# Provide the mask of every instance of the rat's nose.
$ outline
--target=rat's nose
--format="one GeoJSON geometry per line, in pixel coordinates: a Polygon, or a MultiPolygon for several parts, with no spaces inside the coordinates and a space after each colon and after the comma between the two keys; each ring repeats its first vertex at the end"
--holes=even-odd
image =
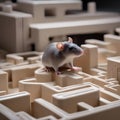
{"type": "Polygon", "coordinates": [[[81,48],[79,48],[78,52],[77,50],[77,55],[81,56],[82,55],[84,54],[84,50],[81,48]]]}

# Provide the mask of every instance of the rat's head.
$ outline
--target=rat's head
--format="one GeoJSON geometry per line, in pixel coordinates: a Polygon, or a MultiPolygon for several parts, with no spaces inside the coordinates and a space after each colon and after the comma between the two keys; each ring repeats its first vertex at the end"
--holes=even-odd
{"type": "Polygon", "coordinates": [[[83,49],[78,46],[79,45],[74,44],[72,38],[69,37],[67,42],[65,42],[57,43],[57,49],[64,54],[65,57],[69,57],[67,56],[73,57],[77,57],[83,54],[83,49]]]}

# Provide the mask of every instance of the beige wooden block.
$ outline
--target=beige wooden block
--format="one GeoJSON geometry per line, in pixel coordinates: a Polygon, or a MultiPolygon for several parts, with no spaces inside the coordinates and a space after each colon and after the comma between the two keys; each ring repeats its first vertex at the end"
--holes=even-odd
{"type": "Polygon", "coordinates": [[[11,80],[11,72],[9,68],[4,68],[6,69],[1,69],[6,72],[7,72],[8,76],[8,82],[12,81],[11,80]]]}
{"type": "Polygon", "coordinates": [[[22,120],[36,120],[36,119],[27,113],[23,111],[19,112],[18,113],[17,111],[16,116],[22,120]]]}
{"type": "Polygon", "coordinates": [[[119,101],[120,100],[120,96],[116,94],[106,90],[102,89],[101,89],[100,93],[100,97],[101,97],[109,101],[114,103],[115,101],[119,101]]]}
{"type": "Polygon", "coordinates": [[[97,40],[95,39],[88,39],[84,41],[86,42],[84,43],[96,45],[98,46],[98,63],[106,63],[107,61],[107,57],[115,56],[117,52],[117,51],[112,50],[108,49],[109,47],[110,45],[111,47],[111,42],[97,40]]]}
{"type": "Polygon", "coordinates": [[[8,92],[8,76],[7,72],[6,72],[0,70],[0,91],[4,91],[8,92]]]}
{"type": "Polygon", "coordinates": [[[6,62],[2,62],[1,60],[0,65],[0,69],[3,69],[15,66],[14,64],[6,62]]]}
{"type": "Polygon", "coordinates": [[[36,57],[30,57],[26,60],[31,64],[34,64],[39,62],[40,64],[40,61],[42,66],[41,57],[42,56],[38,56],[36,57]]]}
{"type": "Polygon", "coordinates": [[[17,4],[16,10],[18,10],[24,12],[29,13],[33,15],[35,21],[38,22],[48,21],[50,19],[55,20],[53,19],[58,19],[62,17],[62,18],[67,14],[65,13],[69,10],[81,10],[82,8],[82,2],[77,0],[65,1],[21,1],[19,0],[17,4]]]}
{"type": "Polygon", "coordinates": [[[2,11],[2,6],[5,5],[12,5],[13,9],[14,8],[16,7],[16,3],[12,3],[14,2],[7,0],[9,1],[6,1],[2,0],[0,3],[0,7],[2,11]]]}
{"type": "Polygon", "coordinates": [[[18,86],[18,81],[19,81],[26,78],[32,78],[34,75],[34,71],[41,66],[38,65],[40,64],[32,64],[30,65],[19,66],[12,68],[11,67],[12,81],[12,85],[14,88],[18,86]]]}
{"type": "Polygon", "coordinates": [[[117,83],[118,84],[117,78],[111,78],[104,80],[111,83],[115,83],[113,84],[117,83]]]}
{"type": "Polygon", "coordinates": [[[85,102],[95,107],[96,106],[98,105],[99,97],[99,92],[98,88],[92,87],[88,87],[90,88],[86,88],[70,91],[71,92],[66,92],[55,94],[53,96],[53,104],[59,107],[67,112],[71,113],[76,112],[77,112],[77,103],[81,102],[85,102]]]}
{"type": "Polygon", "coordinates": [[[8,54],[6,55],[7,62],[13,63],[13,64],[20,64],[28,60],[28,61],[31,61],[33,63],[32,61],[34,61],[35,64],[35,60],[37,60],[40,59],[42,55],[42,53],[34,51],[33,52],[31,51],[32,52],[12,53],[12,54],[8,54]],[[33,60],[29,60],[29,59],[33,59],[33,60]],[[36,57],[37,57],[37,58],[36,57]],[[35,60],[34,60],[35,59],[35,60]]]}
{"type": "Polygon", "coordinates": [[[44,117],[50,115],[54,116],[55,118],[59,119],[69,114],[56,106],[48,102],[43,99],[39,99],[41,98],[37,99],[36,99],[33,104],[32,107],[32,112],[34,117],[37,118],[44,117]]]}
{"type": "MultiPolygon", "coordinates": [[[[30,51],[32,50],[31,44],[33,44],[33,42],[31,42],[30,38],[30,34],[29,25],[32,21],[32,15],[27,13],[19,12],[20,11],[16,12],[18,11],[14,11],[10,14],[6,14],[6,16],[10,17],[12,17],[10,16],[15,17],[15,21],[17,18],[21,19],[22,24],[21,22],[21,24],[19,23],[15,25],[16,29],[16,32],[17,32],[18,30],[19,34],[18,33],[15,33],[16,34],[13,35],[17,37],[13,40],[15,41],[11,40],[12,41],[13,41],[11,44],[14,48],[15,49],[11,51],[13,52],[17,52],[30,51]],[[21,36],[18,35],[20,34],[21,35],[21,36]],[[22,32],[21,34],[20,33],[21,32],[22,32]],[[15,43],[17,44],[14,44],[15,43]]],[[[14,10],[15,8],[16,10],[17,5],[18,4],[12,5],[14,10]]],[[[9,29],[6,27],[5,25],[5,29],[9,29]]],[[[6,34],[1,35],[4,37],[5,35],[6,34]]],[[[6,41],[7,41],[7,39],[3,39],[6,41]]],[[[8,32],[8,36],[10,36],[9,34],[8,32]]],[[[9,48],[4,48],[7,49],[9,48]]]]}
{"type": "Polygon", "coordinates": [[[9,62],[15,64],[19,64],[23,62],[24,58],[23,60],[23,57],[18,56],[14,55],[9,54],[11,55],[8,54],[6,57],[8,63],[9,62]]]}
{"type": "Polygon", "coordinates": [[[85,88],[92,86],[88,84],[77,84],[63,87],[61,87],[57,85],[56,86],[53,82],[51,83],[46,83],[42,84],[41,88],[42,86],[42,91],[41,98],[45,99],[45,100],[50,102],[53,103],[53,99],[52,95],[56,93],[60,93],[74,90],[85,88]]]}
{"type": "Polygon", "coordinates": [[[19,52],[24,51],[23,47],[24,43],[23,34],[24,34],[23,31],[23,19],[26,18],[32,17],[28,14],[27,14],[19,12],[14,11],[10,13],[2,12],[0,12],[0,29],[1,27],[0,31],[2,34],[0,35],[0,39],[3,41],[0,41],[0,47],[5,49],[10,52],[19,52]]]}
{"type": "Polygon", "coordinates": [[[78,111],[91,110],[95,109],[94,108],[94,107],[84,102],[81,102],[77,104],[78,106],[78,111]]]}
{"type": "MultiPolygon", "coordinates": [[[[5,13],[1,12],[0,15],[0,21],[1,25],[0,23],[0,28],[4,28],[2,29],[0,29],[0,32],[4,34],[2,34],[0,35],[0,39],[2,39],[2,41],[0,43],[1,46],[0,47],[1,47],[7,50],[8,51],[12,52],[16,52],[16,48],[15,43],[17,43],[19,39],[19,43],[18,42],[20,48],[21,46],[21,44],[20,44],[19,44],[21,41],[22,41],[21,39],[22,33],[21,29],[22,31],[21,27],[22,21],[21,19],[17,17],[18,18],[15,18],[11,15],[7,15],[10,13],[5,13]]],[[[18,47],[17,49],[19,49],[18,47]]]]}
{"type": "MultiPolygon", "coordinates": [[[[82,1],[80,0],[76,0],[60,1],[21,1],[19,0],[17,4],[16,10],[21,11],[27,13],[29,13],[33,15],[34,23],[44,22],[48,22],[63,21],[71,21],[80,19],[80,20],[100,18],[111,17],[116,17],[120,14],[109,12],[94,12],[94,14],[91,14],[88,12],[79,12],[79,14],[75,14],[74,10],[80,11],[80,10],[82,11],[82,1]]],[[[95,11],[95,7],[93,6],[91,11],[95,11]]]]}
{"type": "Polygon", "coordinates": [[[112,87],[106,86],[107,87],[107,91],[108,90],[119,95],[120,95],[120,85],[118,84],[116,84],[116,85],[112,87]]]}
{"type": "Polygon", "coordinates": [[[91,71],[91,75],[104,79],[106,78],[106,71],[104,71],[98,68],[92,68],[91,71]]]}
{"type": "Polygon", "coordinates": [[[12,80],[11,68],[15,67],[17,66],[11,63],[0,63],[2,64],[1,69],[3,71],[7,72],[8,76],[8,81],[11,82],[12,80]]]}
{"type": "Polygon", "coordinates": [[[23,112],[15,112],[11,110],[11,109],[7,107],[2,104],[0,104],[0,119],[3,120],[37,120],[31,116],[27,113],[22,111],[23,112]]]}
{"type": "Polygon", "coordinates": [[[101,78],[94,76],[95,77],[90,77],[85,79],[84,82],[90,82],[92,86],[92,82],[93,84],[94,85],[98,87],[104,88],[104,86],[108,84],[108,82],[101,78]]]}
{"type": "Polygon", "coordinates": [[[42,83],[38,82],[35,78],[30,78],[32,79],[27,79],[19,81],[19,91],[26,91],[30,93],[30,102],[32,103],[36,98],[40,98],[42,93],[41,94],[42,89],[41,86],[42,88],[42,83]]]}
{"type": "Polygon", "coordinates": [[[85,42],[87,44],[97,45],[99,48],[106,48],[109,44],[110,46],[110,42],[103,41],[96,39],[86,39],[85,42]]]}
{"type": "Polygon", "coordinates": [[[75,73],[69,72],[67,75],[67,73],[56,76],[55,83],[57,85],[63,87],[72,85],[77,84],[83,83],[83,77],[75,73]]]}
{"type": "MultiPolygon", "coordinates": [[[[58,89],[54,86],[54,82],[48,82],[48,83],[45,83],[41,85],[41,88],[42,90],[41,90],[41,98],[49,102],[51,102],[52,103],[52,96],[54,93],[57,93],[59,90],[58,89],[60,89],[58,88],[58,89]]],[[[59,87],[59,86],[58,87],[59,87]]]]}
{"type": "Polygon", "coordinates": [[[21,92],[17,93],[11,94],[0,96],[0,103],[1,103],[8,107],[12,110],[16,112],[20,111],[24,111],[30,113],[30,94],[27,92],[21,92]]]}
{"type": "Polygon", "coordinates": [[[119,112],[120,110],[120,101],[115,101],[117,102],[114,102],[110,104],[104,106],[98,107],[97,107],[93,110],[89,110],[85,111],[81,112],[83,113],[79,112],[76,114],[77,113],[68,116],[62,119],[63,120],[67,120],[65,119],[70,120],[72,119],[77,120],[92,120],[90,119],[95,120],[99,120],[103,119],[104,120],[109,120],[107,119],[111,120],[115,120],[113,119],[119,120],[120,118],[119,112]]]}
{"type": "MultiPolygon", "coordinates": [[[[98,65],[98,68],[106,72],[107,68],[107,63],[102,63],[98,65]]],[[[105,72],[105,74],[106,74],[106,73],[105,72]]]]}
{"type": "Polygon", "coordinates": [[[101,63],[107,63],[107,58],[109,57],[116,56],[117,52],[117,51],[110,50],[108,49],[107,49],[102,48],[98,49],[98,62],[101,63]]]}
{"type": "Polygon", "coordinates": [[[118,95],[120,94],[119,87],[120,87],[119,84],[114,86],[105,85],[104,89],[105,87],[105,90],[107,90],[118,95]]]}
{"type": "Polygon", "coordinates": [[[120,51],[119,53],[120,49],[119,45],[120,43],[120,36],[118,36],[110,34],[106,34],[105,36],[104,34],[104,39],[106,42],[110,42],[111,43],[107,48],[109,49],[117,52],[117,55],[120,55],[120,51]]]}
{"type": "Polygon", "coordinates": [[[89,60],[90,64],[89,62],[90,66],[89,64],[90,68],[95,67],[97,67],[98,61],[97,62],[98,56],[97,54],[98,50],[97,52],[98,48],[97,47],[93,45],[88,45],[90,44],[86,45],[88,44],[84,45],[81,46],[86,50],[88,49],[88,51],[85,51],[85,56],[88,56],[89,58],[89,60]],[[86,53],[87,52],[89,53],[86,53]]]}
{"type": "Polygon", "coordinates": [[[111,57],[107,59],[107,65],[108,63],[107,68],[107,77],[110,78],[115,78],[120,82],[119,74],[120,74],[119,70],[120,66],[120,56],[115,56],[117,57],[111,57]]]}
{"type": "Polygon", "coordinates": [[[91,20],[77,21],[79,20],[75,21],[61,22],[48,23],[34,24],[32,24],[30,25],[32,37],[31,39],[36,39],[36,49],[37,51],[41,51],[45,49],[45,48],[49,43],[49,37],[59,36],[60,35],[77,34],[91,33],[98,32],[106,31],[107,32],[112,33],[114,28],[118,26],[119,26],[120,22],[119,20],[120,18],[118,17],[114,17],[116,18],[111,18],[95,19],[91,20]]]}
{"type": "MultiPolygon", "coordinates": [[[[120,15],[118,13],[106,12],[97,12],[93,14],[91,14],[87,12],[83,12],[85,11],[81,12],[78,14],[74,14],[74,11],[73,14],[70,14],[66,15],[66,14],[63,16],[60,15],[59,17],[59,14],[57,18],[57,16],[53,17],[54,16],[50,17],[45,17],[42,19],[39,20],[41,21],[37,20],[39,19],[33,20],[34,21],[30,23],[32,24],[39,23],[43,22],[41,23],[56,22],[63,22],[67,21],[65,22],[71,21],[84,20],[82,21],[94,19],[108,18],[112,18],[117,17],[120,15]]],[[[52,35],[52,38],[53,36],[56,40],[56,37],[61,36],[65,37],[65,35],[63,34],[59,35],[54,35],[56,36],[52,35]]],[[[61,8],[62,8],[64,7],[61,7],[60,10],[61,12],[62,10],[61,8]]],[[[52,10],[51,8],[51,11],[54,11],[54,9],[52,10]]],[[[113,30],[109,31],[112,32],[112,31],[113,30]]],[[[37,11],[39,11],[38,9],[37,11]]],[[[72,34],[71,32],[70,34],[72,34]]],[[[49,12],[49,9],[48,10],[49,12]]]]}
{"type": "Polygon", "coordinates": [[[58,120],[56,118],[50,115],[51,116],[47,116],[43,118],[39,118],[37,119],[33,117],[27,113],[22,111],[18,112],[15,112],[13,111],[9,108],[2,104],[0,104],[0,119],[3,120],[49,120],[47,119],[52,120],[58,120]]]}
{"type": "MultiPolygon", "coordinates": [[[[26,61],[23,62],[16,65],[15,64],[9,63],[8,62],[0,63],[0,68],[1,68],[1,70],[2,70],[8,73],[8,81],[10,81],[11,82],[12,81],[12,70],[14,67],[15,69],[18,67],[19,68],[20,67],[20,70],[23,67],[24,68],[24,65],[26,68],[25,69],[32,69],[32,66],[34,68],[36,67],[37,70],[37,66],[38,68],[41,67],[41,64],[40,61],[37,62],[37,61],[34,61],[33,64],[31,63],[31,64],[29,64],[30,62],[29,61],[26,62],[26,61]],[[28,67],[28,66],[30,66],[28,67]],[[27,65],[27,66],[26,66],[27,65]]],[[[29,77],[29,74],[28,77],[29,77]]],[[[34,73],[33,74],[34,75],[34,73]]],[[[31,61],[32,62],[32,61],[31,61]]],[[[34,72],[34,71],[33,71],[34,72]]],[[[18,76],[19,76],[19,75],[18,76]]],[[[23,79],[24,79],[24,78],[23,79]]]]}
{"type": "MultiPolygon", "coordinates": [[[[107,18],[113,18],[119,16],[119,14],[114,12],[108,12],[102,11],[104,12],[98,11],[94,11],[94,13],[91,12],[91,13],[87,11],[87,12],[82,11],[80,14],[75,14],[77,15],[71,16],[70,15],[68,16],[64,16],[67,18],[63,21],[66,21],[69,17],[69,16],[72,18],[69,20],[74,20],[74,21],[79,19],[82,20],[89,20],[94,19],[107,18]]],[[[95,10],[95,9],[94,8],[94,10],[95,10]]]]}
{"type": "Polygon", "coordinates": [[[105,105],[112,103],[112,102],[104,98],[100,97],[99,102],[99,104],[100,106],[105,105]]]}
{"type": "Polygon", "coordinates": [[[84,78],[85,79],[91,77],[91,75],[81,71],[81,72],[76,73],[78,74],[84,78]]]}
{"type": "Polygon", "coordinates": [[[90,14],[93,13],[93,15],[96,11],[96,2],[88,2],[87,6],[87,10],[90,14]]]}
{"type": "Polygon", "coordinates": [[[12,5],[8,4],[9,5],[6,4],[2,6],[2,11],[4,12],[11,13],[13,8],[12,9],[12,5]]]}
{"type": "Polygon", "coordinates": [[[0,119],[3,120],[20,120],[16,115],[16,113],[14,112],[9,108],[2,104],[0,104],[0,119]]]}
{"type": "Polygon", "coordinates": [[[92,68],[96,68],[98,64],[98,50],[97,46],[88,44],[84,44],[86,45],[82,45],[82,47],[84,51],[84,55],[79,57],[80,58],[75,58],[74,63],[75,66],[79,66],[82,67],[82,71],[88,73],[90,73],[90,69],[92,68]]]}
{"type": "Polygon", "coordinates": [[[53,81],[52,77],[53,79],[53,73],[51,72],[47,72],[42,68],[39,69],[38,68],[35,72],[35,78],[36,78],[38,82],[49,82],[53,81]]]}
{"type": "Polygon", "coordinates": [[[25,52],[22,52],[10,54],[12,55],[19,56],[23,58],[24,60],[28,60],[30,58],[35,58],[33,57],[37,58],[35,57],[41,57],[42,53],[41,52],[33,51],[29,51],[25,52]]]}

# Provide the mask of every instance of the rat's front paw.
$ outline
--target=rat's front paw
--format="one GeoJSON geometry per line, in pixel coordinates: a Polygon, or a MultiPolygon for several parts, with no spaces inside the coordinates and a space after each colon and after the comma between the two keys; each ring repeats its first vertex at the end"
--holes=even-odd
{"type": "Polygon", "coordinates": [[[74,71],[81,71],[81,68],[79,67],[73,66],[72,69],[74,71]]]}
{"type": "Polygon", "coordinates": [[[52,69],[48,67],[44,67],[43,70],[45,72],[52,72],[53,70],[52,69]]]}

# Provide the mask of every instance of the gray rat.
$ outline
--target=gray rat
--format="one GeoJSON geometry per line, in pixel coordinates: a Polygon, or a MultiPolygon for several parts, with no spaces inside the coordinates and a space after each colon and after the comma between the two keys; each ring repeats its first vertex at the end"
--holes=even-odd
{"type": "Polygon", "coordinates": [[[73,63],[73,59],[76,57],[78,57],[83,54],[83,49],[79,47],[79,46],[74,43],[73,42],[72,38],[68,37],[68,41],[62,42],[56,42],[49,44],[45,51],[44,52],[43,56],[42,57],[42,61],[43,65],[47,68],[48,67],[52,67],[55,71],[56,73],[60,73],[58,69],[60,69],[58,68],[66,64],[69,64],[70,67],[74,69],[73,63]]]}

